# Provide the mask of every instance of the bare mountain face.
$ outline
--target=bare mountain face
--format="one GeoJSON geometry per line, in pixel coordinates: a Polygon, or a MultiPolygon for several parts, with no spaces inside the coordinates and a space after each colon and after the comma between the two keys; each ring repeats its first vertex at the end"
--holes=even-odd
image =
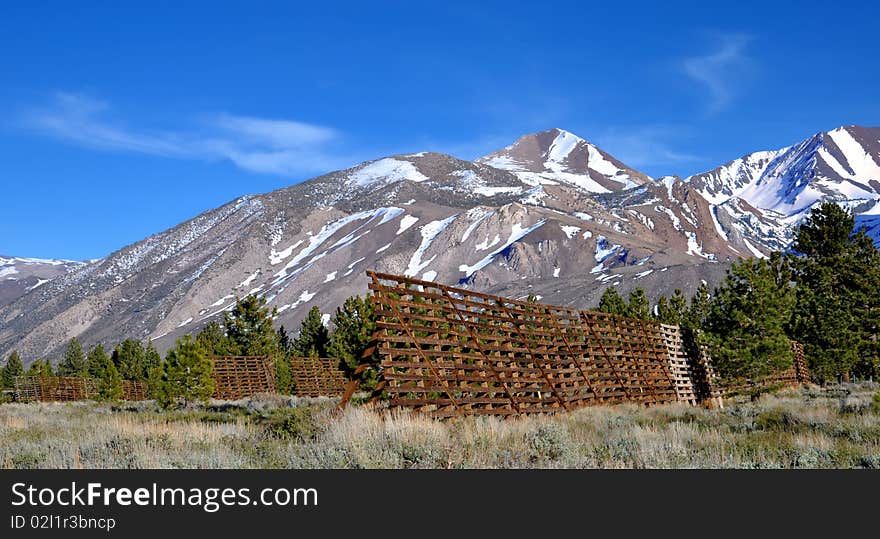
{"type": "MultiPolygon", "coordinates": [[[[464,286],[513,297],[535,294],[545,302],[583,307],[595,306],[605,288],[616,285],[622,293],[643,286],[655,298],[678,287],[691,294],[701,282],[718,283],[732,259],[762,254],[786,238],[787,217],[778,206],[759,208],[741,196],[766,175],[782,156],[746,158],[748,166],[730,166],[683,181],[673,176],[652,180],[570,133],[553,130],[521,138],[516,144],[471,163],[435,152],[401,155],[379,159],[266,194],[246,196],[120,250],[103,259],[73,268],[0,308],[0,355],[17,349],[28,362],[41,357],[56,357],[67,340],[76,335],[87,347],[99,341],[111,346],[126,337],[153,339],[161,350],[169,347],[181,334],[195,332],[233,307],[237,297],[258,293],[279,310],[276,323],[294,331],[308,310],[316,304],[328,318],[347,296],[367,293],[365,270],[371,269],[464,286]]],[[[874,204],[861,215],[880,217],[880,205],[874,204]]],[[[787,183],[814,182],[814,176],[787,183]]]]}
{"type": "Polygon", "coordinates": [[[46,283],[52,279],[84,264],[74,261],[0,256],[0,307],[8,304],[30,291],[46,283]]]}
{"type": "Polygon", "coordinates": [[[709,172],[690,177],[686,180],[712,203],[719,218],[730,223],[729,233],[737,232],[747,237],[754,246],[765,252],[769,249],[783,249],[792,242],[794,229],[816,204],[828,199],[849,207],[856,213],[858,224],[867,226],[874,239],[880,238],[880,206],[880,128],[846,126],[827,132],[819,133],[795,145],[778,150],[752,153],[709,172]]]}

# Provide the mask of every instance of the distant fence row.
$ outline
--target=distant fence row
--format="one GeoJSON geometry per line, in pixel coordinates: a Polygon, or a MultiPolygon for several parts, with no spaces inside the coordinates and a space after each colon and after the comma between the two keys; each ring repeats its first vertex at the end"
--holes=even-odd
{"type": "MultiPolygon", "coordinates": [[[[260,356],[226,356],[213,358],[215,384],[214,399],[235,400],[262,393],[273,393],[277,391],[274,364],[269,358],[260,356]]],[[[289,357],[294,385],[293,395],[304,397],[331,396],[341,395],[346,385],[346,380],[339,366],[339,360],[335,358],[301,357],[289,357]]]]}
{"type": "Polygon", "coordinates": [[[526,302],[394,275],[368,272],[377,317],[376,346],[381,359],[381,380],[377,389],[388,393],[391,407],[415,409],[435,417],[470,415],[513,415],[554,412],[598,404],[629,402],[652,404],[676,402],[720,404],[721,392],[707,352],[696,344],[694,336],[678,327],[597,312],[526,302]]]}
{"type": "MultiPolygon", "coordinates": [[[[19,402],[30,402],[51,401],[64,402],[95,399],[99,393],[99,379],[65,376],[17,376],[14,382],[14,399],[19,402]]],[[[122,380],[122,400],[133,401],[145,400],[147,396],[147,383],[140,381],[122,380]]]]}
{"type": "MultiPolygon", "coordinates": [[[[277,391],[274,364],[267,356],[224,356],[213,358],[214,399],[235,400],[258,394],[273,393],[277,391]]],[[[99,380],[86,377],[60,376],[18,376],[14,381],[13,397],[18,402],[65,402],[95,399],[99,394],[99,380]]],[[[290,357],[295,386],[294,395],[308,397],[341,395],[345,388],[346,380],[335,358],[290,357]]],[[[122,400],[131,401],[147,400],[148,396],[147,382],[140,381],[122,380],[122,400]]]]}

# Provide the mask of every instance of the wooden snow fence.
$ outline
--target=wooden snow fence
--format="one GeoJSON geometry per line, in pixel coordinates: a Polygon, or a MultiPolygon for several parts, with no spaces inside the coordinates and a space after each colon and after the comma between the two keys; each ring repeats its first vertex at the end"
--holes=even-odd
{"type": "Polygon", "coordinates": [[[222,400],[236,400],[263,393],[276,393],[274,364],[269,357],[261,356],[219,356],[212,358],[215,386],[213,397],[222,400]]]}
{"type": "Polygon", "coordinates": [[[143,381],[123,380],[122,385],[123,395],[122,400],[129,401],[141,401],[149,399],[148,391],[148,387],[147,383],[143,381]]]}
{"type": "MultiPolygon", "coordinates": [[[[368,272],[369,284],[377,316],[375,342],[381,359],[382,381],[379,388],[386,390],[392,407],[412,408],[438,418],[465,415],[513,415],[557,412],[597,404],[628,402],[651,404],[677,402],[700,403],[701,393],[694,381],[694,373],[701,369],[690,365],[681,333],[676,327],[607,314],[515,300],[399,276],[368,272]]],[[[343,399],[353,393],[353,382],[343,399]]]]}
{"type": "Polygon", "coordinates": [[[90,378],[63,376],[16,376],[14,383],[14,397],[17,402],[67,402],[94,399],[98,392],[98,380],[90,378]]]}
{"type": "MultiPolygon", "coordinates": [[[[58,376],[20,376],[15,379],[13,395],[16,402],[67,402],[89,400],[93,400],[98,396],[99,386],[99,380],[86,377],[58,376]]],[[[122,380],[122,395],[121,400],[132,401],[147,400],[147,382],[140,381],[122,380]]]]}
{"type": "Polygon", "coordinates": [[[335,358],[300,357],[290,357],[294,385],[294,395],[302,397],[335,396],[343,395],[347,381],[343,373],[339,368],[339,359],[335,358]]]}

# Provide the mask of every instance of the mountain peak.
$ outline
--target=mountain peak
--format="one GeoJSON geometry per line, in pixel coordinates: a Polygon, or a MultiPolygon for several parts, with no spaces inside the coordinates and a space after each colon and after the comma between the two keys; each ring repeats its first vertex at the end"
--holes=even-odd
{"type": "Polygon", "coordinates": [[[565,183],[592,193],[602,193],[615,192],[634,187],[651,181],[650,177],[626,165],[588,141],[564,129],[554,128],[522,136],[514,144],[480,158],[477,162],[487,164],[496,168],[513,172],[523,181],[532,185],[565,183]]]}

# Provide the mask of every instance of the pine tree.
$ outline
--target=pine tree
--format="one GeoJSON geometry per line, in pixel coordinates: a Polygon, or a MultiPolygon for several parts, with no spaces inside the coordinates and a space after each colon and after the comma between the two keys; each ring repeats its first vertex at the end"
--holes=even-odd
{"type": "Polygon", "coordinates": [[[210,356],[240,355],[239,345],[230,339],[221,325],[216,321],[211,321],[197,334],[196,339],[197,344],[210,356]]]}
{"type": "Polygon", "coordinates": [[[651,311],[650,304],[645,291],[643,288],[636,288],[629,293],[629,301],[626,310],[626,316],[643,320],[648,320],[651,316],[651,311]]]}
{"type": "Polygon", "coordinates": [[[790,319],[795,300],[793,288],[789,282],[780,283],[777,279],[777,271],[769,261],[761,259],[744,259],[732,265],[727,276],[711,301],[705,321],[705,341],[710,344],[714,366],[723,380],[754,379],[769,375],[791,366],[792,362],[791,348],[785,329],[790,319]]]}
{"type": "Polygon", "coordinates": [[[671,317],[671,313],[668,301],[665,296],[661,295],[658,299],[657,303],[654,308],[652,312],[656,320],[662,323],[667,324],[672,323],[668,321],[671,317]]]}
{"type": "Polygon", "coordinates": [[[687,301],[681,289],[677,288],[673,291],[672,296],[668,299],[662,296],[658,301],[657,308],[657,318],[661,323],[681,326],[687,310],[687,301]]]}
{"type": "Polygon", "coordinates": [[[302,322],[300,333],[293,343],[292,347],[294,356],[302,356],[327,357],[327,350],[330,340],[329,333],[322,320],[322,314],[317,306],[313,306],[308,313],[306,317],[302,322]]]}
{"type": "Polygon", "coordinates": [[[279,358],[275,363],[275,368],[276,388],[279,393],[284,394],[289,394],[293,392],[294,388],[292,369],[290,359],[292,355],[292,341],[283,324],[279,328],[276,334],[279,352],[279,358]]]}
{"type": "Polygon", "coordinates": [[[240,355],[269,356],[276,360],[279,353],[277,337],[273,325],[273,319],[277,314],[277,308],[269,309],[266,305],[266,298],[250,295],[237,301],[231,312],[225,313],[224,325],[226,329],[225,333],[229,340],[229,349],[240,355]]]}
{"type": "Polygon", "coordinates": [[[147,385],[149,397],[154,399],[158,396],[162,372],[162,365],[163,361],[160,354],[153,345],[152,340],[149,340],[144,355],[144,365],[147,376],[147,385]]]}
{"type": "Polygon", "coordinates": [[[98,380],[98,393],[97,398],[100,400],[110,400],[122,398],[122,377],[113,362],[104,350],[103,345],[99,343],[89,352],[88,359],[88,375],[98,380]]]}
{"type": "Polygon", "coordinates": [[[797,303],[791,325],[791,331],[795,339],[803,343],[812,374],[823,381],[840,376],[846,378],[852,373],[873,374],[880,360],[878,346],[880,334],[880,252],[863,230],[854,232],[854,217],[850,211],[830,202],[815,208],[799,227],[793,249],[797,256],[792,259],[793,278],[797,283],[797,303]]]}
{"type": "Polygon", "coordinates": [[[671,316],[674,325],[681,325],[687,310],[687,300],[680,288],[675,288],[669,300],[669,305],[671,316]]]}
{"type": "Polygon", "coordinates": [[[620,295],[615,287],[611,286],[604,291],[599,303],[598,311],[618,315],[626,315],[628,311],[628,307],[626,302],[620,295]]]}
{"type": "Polygon", "coordinates": [[[375,326],[375,317],[373,304],[368,297],[363,299],[359,295],[348,298],[337,310],[332,320],[335,329],[328,348],[329,355],[340,359],[340,367],[349,379],[353,378],[355,370],[362,362],[373,366],[360,375],[361,387],[367,390],[374,388],[378,378],[379,355],[375,352],[368,358],[364,358],[363,354],[371,344],[375,326]]]}
{"type": "Polygon", "coordinates": [[[59,376],[65,376],[86,377],[88,374],[88,366],[85,354],[80,343],[76,337],[72,337],[68,343],[64,356],[57,369],[59,376]]]}
{"type": "Polygon", "coordinates": [[[103,371],[105,365],[110,359],[107,355],[102,344],[99,343],[91,349],[87,357],[87,374],[92,377],[98,378],[103,371]]]}
{"type": "Polygon", "coordinates": [[[9,389],[14,387],[15,378],[22,375],[24,370],[22,362],[17,351],[13,351],[7,360],[6,364],[2,370],[2,387],[9,389]]]}
{"type": "Polygon", "coordinates": [[[155,397],[160,405],[164,408],[194,402],[207,402],[214,393],[213,365],[203,349],[187,335],[177,341],[176,346],[168,352],[159,372],[154,372],[156,388],[155,397]]]}
{"type": "Polygon", "coordinates": [[[144,353],[144,367],[145,372],[149,373],[151,369],[157,367],[162,363],[162,359],[159,353],[153,345],[152,341],[151,339],[148,343],[144,353]]]}
{"type": "Polygon", "coordinates": [[[682,327],[693,329],[702,329],[709,311],[712,297],[708,284],[705,281],[701,283],[694,295],[691,299],[690,306],[682,317],[682,327]]]}
{"type": "Polygon", "coordinates": [[[141,342],[133,339],[126,339],[115,348],[112,354],[112,360],[122,378],[128,380],[142,381],[147,379],[148,372],[145,362],[145,351],[141,342]]]}
{"type": "Polygon", "coordinates": [[[277,331],[277,336],[279,348],[282,353],[289,356],[292,349],[292,341],[285,327],[282,324],[277,331]]]}
{"type": "Polygon", "coordinates": [[[27,369],[24,374],[26,376],[42,376],[44,371],[44,367],[43,363],[41,359],[37,359],[29,365],[27,369]]]}
{"type": "Polygon", "coordinates": [[[25,375],[29,376],[50,377],[54,376],[52,365],[49,360],[41,360],[39,359],[30,365],[25,375]]]}

